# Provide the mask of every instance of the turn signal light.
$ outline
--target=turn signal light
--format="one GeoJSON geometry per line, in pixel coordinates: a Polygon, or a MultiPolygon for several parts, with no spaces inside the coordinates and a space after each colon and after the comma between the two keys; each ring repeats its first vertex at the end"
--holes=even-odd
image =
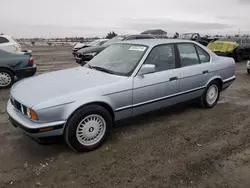
{"type": "Polygon", "coordinates": [[[35,111],[31,109],[27,109],[27,114],[29,118],[34,120],[38,120],[38,117],[35,111]]]}
{"type": "Polygon", "coordinates": [[[48,127],[46,128],[40,128],[39,130],[40,132],[44,132],[53,130],[53,127],[48,127]]]}

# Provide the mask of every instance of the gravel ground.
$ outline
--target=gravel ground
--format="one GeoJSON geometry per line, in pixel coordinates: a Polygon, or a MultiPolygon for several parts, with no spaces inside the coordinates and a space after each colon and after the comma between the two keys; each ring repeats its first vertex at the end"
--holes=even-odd
{"type": "MultiPolygon", "coordinates": [[[[205,110],[192,105],[181,105],[145,116],[141,117],[117,126],[105,144],[98,150],[87,153],[75,153],[63,143],[58,143],[53,145],[41,146],[8,123],[5,113],[5,108],[8,97],[9,90],[0,90],[0,188],[15,187],[19,188],[40,187],[68,187],[72,188],[103,187],[134,187],[140,188],[167,187],[197,187],[201,188],[220,187],[250,188],[249,174],[250,170],[250,119],[249,112],[250,78],[245,71],[245,62],[237,63],[237,81],[226,91],[222,95],[218,105],[214,109],[205,110]]],[[[76,66],[69,47],[37,47],[32,50],[38,66],[38,74],[45,72],[76,66]]]]}

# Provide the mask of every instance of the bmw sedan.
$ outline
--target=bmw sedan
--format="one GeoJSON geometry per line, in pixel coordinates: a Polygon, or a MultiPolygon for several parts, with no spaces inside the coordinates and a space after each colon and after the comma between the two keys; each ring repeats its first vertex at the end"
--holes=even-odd
{"type": "Polygon", "coordinates": [[[103,144],[107,137],[115,122],[187,101],[192,100],[197,100],[203,108],[213,108],[217,103],[220,96],[220,92],[228,88],[235,81],[235,62],[233,58],[225,57],[219,57],[207,48],[193,41],[179,40],[149,39],[151,40],[134,40],[122,42],[111,45],[101,52],[94,58],[82,67],[74,68],[47,73],[23,80],[12,86],[7,107],[8,116],[13,125],[20,128],[30,136],[40,141],[53,136],[63,136],[67,144],[77,152],[94,150],[103,144]]]}

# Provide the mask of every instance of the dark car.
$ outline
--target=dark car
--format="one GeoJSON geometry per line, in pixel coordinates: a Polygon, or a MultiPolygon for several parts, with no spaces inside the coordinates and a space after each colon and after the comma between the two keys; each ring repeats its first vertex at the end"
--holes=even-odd
{"type": "Polygon", "coordinates": [[[224,56],[233,57],[237,63],[238,62],[239,62],[246,58],[250,58],[250,38],[242,37],[232,37],[228,38],[221,38],[216,41],[212,42],[208,45],[208,48],[220,56],[224,56]]]}
{"type": "Polygon", "coordinates": [[[140,34],[138,35],[120,35],[113,38],[105,43],[101,46],[93,46],[81,49],[77,51],[75,56],[76,60],[76,62],[83,65],[85,62],[89,61],[96,55],[106,48],[112,44],[113,44],[117,42],[129,40],[147,39],[156,39],[156,37],[152,35],[145,34],[145,35],[140,34]]]}
{"type": "Polygon", "coordinates": [[[195,41],[205,46],[206,46],[210,43],[209,42],[216,40],[213,38],[203,37],[198,33],[186,33],[182,34],[177,38],[182,39],[195,41]]]}
{"type": "Polygon", "coordinates": [[[29,52],[19,52],[13,53],[5,51],[0,49],[0,89],[5,88],[10,88],[15,81],[15,80],[25,78],[32,76],[36,73],[37,68],[31,53],[29,52]]]}
{"type": "Polygon", "coordinates": [[[82,43],[78,43],[73,46],[72,51],[73,51],[72,53],[75,57],[76,52],[81,49],[84,48],[94,46],[100,46],[104,44],[104,43],[108,41],[108,39],[99,39],[95,40],[89,43],[84,44],[82,43]]]}

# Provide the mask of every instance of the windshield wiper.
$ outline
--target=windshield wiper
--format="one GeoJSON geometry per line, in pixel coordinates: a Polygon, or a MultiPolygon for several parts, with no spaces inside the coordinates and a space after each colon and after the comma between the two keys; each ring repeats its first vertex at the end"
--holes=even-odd
{"type": "Polygon", "coordinates": [[[91,70],[92,68],[92,66],[88,63],[86,63],[91,70]]]}
{"type": "Polygon", "coordinates": [[[105,72],[111,74],[116,74],[114,72],[105,68],[96,66],[91,66],[92,69],[95,69],[99,71],[105,72]]]}

